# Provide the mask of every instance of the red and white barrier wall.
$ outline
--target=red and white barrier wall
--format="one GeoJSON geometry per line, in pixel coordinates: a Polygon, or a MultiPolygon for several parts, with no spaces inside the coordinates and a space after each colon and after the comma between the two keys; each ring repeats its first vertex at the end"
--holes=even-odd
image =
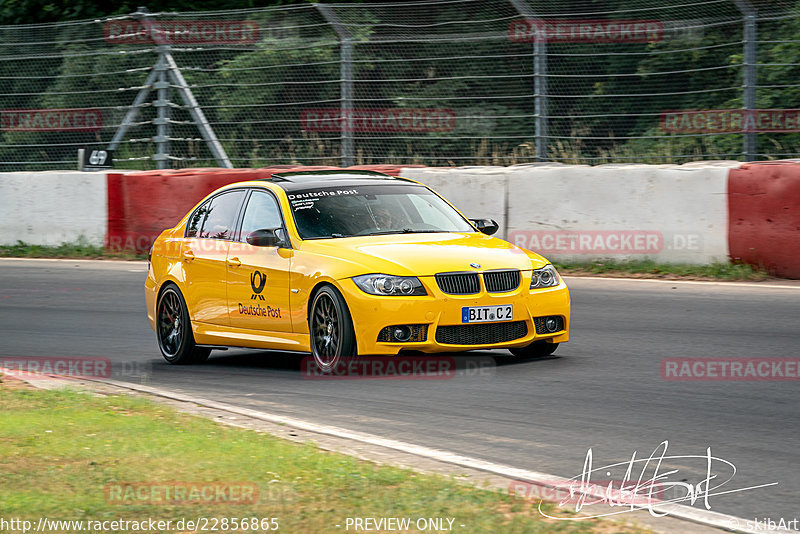
{"type": "MultiPolygon", "coordinates": [[[[470,218],[494,218],[500,225],[499,236],[556,260],[575,260],[651,258],[661,262],[704,264],[730,258],[758,265],[781,277],[800,278],[800,162],[744,164],[737,162],[700,162],[681,165],[612,165],[594,166],[544,164],[492,167],[433,168],[384,165],[354,167],[376,170],[422,181],[445,196],[470,218]]],[[[262,169],[190,169],[163,171],[93,173],[68,172],[0,173],[0,244],[20,242],[53,245],[85,238],[91,243],[145,252],[160,231],[175,224],[189,209],[213,189],[232,182],[267,177],[278,171],[328,169],[332,167],[297,167],[282,166],[262,169]]]]}
{"type": "MultiPolygon", "coordinates": [[[[338,167],[312,166],[277,166],[269,168],[249,169],[209,169],[201,168],[160,171],[149,171],[129,173],[109,173],[107,177],[108,225],[105,243],[112,250],[134,250],[145,253],[163,229],[171,227],[177,222],[196,204],[209,193],[221,186],[240,181],[269,178],[275,173],[290,170],[297,171],[330,170],[338,167]]],[[[381,165],[349,167],[355,170],[374,170],[396,176],[401,170],[401,166],[381,165]]]]}

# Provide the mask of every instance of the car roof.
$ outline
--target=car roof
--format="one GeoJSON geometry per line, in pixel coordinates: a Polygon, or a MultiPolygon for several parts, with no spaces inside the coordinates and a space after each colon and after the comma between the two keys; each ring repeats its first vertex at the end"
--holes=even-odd
{"type": "Polygon", "coordinates": [[[303,171],[274,173],[271,178],[262,180],[274,183],[287,191],[294,191],[318,187],[371,185],[394,184],[400,183],[410,185],[420,185],[415,182],[401,177],[392,176],[375,171],[363,170],[321,170],[319,171],[303,171]]]}

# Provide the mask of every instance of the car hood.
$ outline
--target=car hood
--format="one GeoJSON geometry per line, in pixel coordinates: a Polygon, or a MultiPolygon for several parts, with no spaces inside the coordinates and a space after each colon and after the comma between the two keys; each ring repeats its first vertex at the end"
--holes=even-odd
{"type": "Polygon", "coordinates": [[[401,275],[429,276],[443,272],[502,269],[528,270],[546,265],[546,260],[505,241],[476,232],[465,233],[396,234],[380,236],[368,236],[306,241],[304,248],[311,252],[357,264],[362,267],[361,272],[352,275],[378,272],[386,274],[401,275]],[[472,267],[473,262],[481,267],[472,267]]]}

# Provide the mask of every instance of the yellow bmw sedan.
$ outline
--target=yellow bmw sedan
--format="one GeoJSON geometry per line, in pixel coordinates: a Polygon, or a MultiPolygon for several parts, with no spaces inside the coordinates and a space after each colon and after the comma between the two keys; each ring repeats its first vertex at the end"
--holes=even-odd
{"type": "Polygon", "coordinates": [[[145,287],[147,314],[165,360],[174,364],[203,362],[213,348],[243,347],[310,352],[321,370],[332,370],[342,357],[358,355],[394,355],[408,350],[432,353],[487,349],[509,349],[514,357],[547,356],[568,339],[571,296],[556,270],[544,257],[496,238],[497,222],[484,219],[468,219],[431,189],[414,181],[373,171],[294,171],[273,175],[271,179],[235,183],[213,191],[173,228],[163,231],[153,244],[145,287]]]}

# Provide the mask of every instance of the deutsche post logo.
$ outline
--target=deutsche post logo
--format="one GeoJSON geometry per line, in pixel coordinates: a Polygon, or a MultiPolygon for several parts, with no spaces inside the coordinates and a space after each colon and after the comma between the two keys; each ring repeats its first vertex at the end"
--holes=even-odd
{"type": "Polygon", "coordinates": [[[250,278],[251,282],[251,286],[254,294],[251,296],[251,300],[256,299],[265,300],[263,295],[259,294],[263,291],[266,283],[266,275],[257,270],[252,273],[250,278]]]}

